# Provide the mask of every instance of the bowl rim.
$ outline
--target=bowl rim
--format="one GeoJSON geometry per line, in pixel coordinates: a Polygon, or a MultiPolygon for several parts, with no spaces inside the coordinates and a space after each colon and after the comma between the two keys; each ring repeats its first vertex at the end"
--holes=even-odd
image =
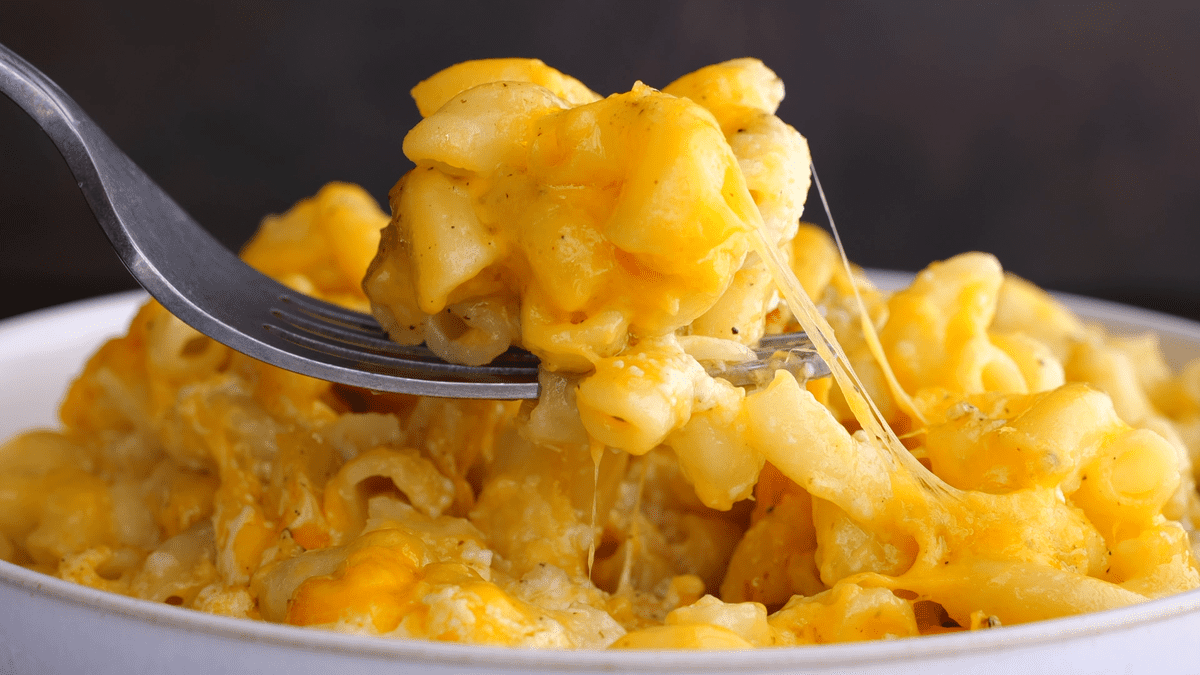
{"type": "MultiPolygon", "coordinates": [[[[613,650],[591,649],[564,650],[476,645],[360,635],[216,615],[113,593],[80,585],[0,560],[0,583],[100,614],[117,615],[162,627],[247,642],[335,654],[378,657],[414,662],[474,664],[479,663],[544,670],[566,667],[620,668],[624,667],[693,670],[726,670],[723,664],[713,663],[712,652],[677,650],[613,650]],[[669,662],[664,662],[663,654],[671,654],[669,662]]],[[[771,648],[738,652],[739,663],[746,666],[797,667],[861,666],[875,663],[937,658],[969,652],[976,654],[1082,638],[1095,639],[1110,633],[1165,622],[1184,615],[1200,612],[1200,589],[1195,589],[1121,608],[987,630],[876,641],[771,648]]]]}
{"type": "MultiPolygon", "coordinates": [[[[417,665],[423,663],[502,666],[542,671],[560,669],[652,669],[664,672],[693,671],[728,671],[728,663],[709,652],[676,650],[563,650],[475,645],[358,635],[215,615],[94,589],[0,560],[0,585],[85,609],[97,615],[112,614],[174,630],[234,640],[330,654],[384,658],[417,665]]],[[[737,652],[739,668],[827,668],[948,658],[968,652],[976,655],[1084,638],[1095,639],[1119,631],[1168,622],[1186,615],[1200,614],[1200,588],[1129,606],[1067,617],[985,630],[879,641],[784,647],[737,652]]],[[[1053,294],[1088,320],[1134,322],[1147,329],[1200,341],[1200,322],[1128,305],[1069,294],[1053,294]]],[[[0,320],[0,333],[34,329],[44,321],[60,320],[85,311],[125,316],[148,297],[143,291],[126,291],[51,307],[0,320]]],[[[912,277],[911,273],[871,270],[871,275],[882,288],[896,287],[912,277]]]]}

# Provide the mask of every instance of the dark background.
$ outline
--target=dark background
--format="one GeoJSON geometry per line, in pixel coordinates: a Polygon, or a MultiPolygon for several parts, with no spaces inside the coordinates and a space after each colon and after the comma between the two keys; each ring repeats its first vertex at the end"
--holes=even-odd
{"type": "MultiPolygon", "coordinates": [[[[228,2],[188,3],[0,0],[0,39],[62,85],[129,155],[230,248],[240,247],[265,213],[280,212],[332,179],[361,183],[380,200],[408,166],[400,142],[418,117],[407,91],[419,80],[461,59],[534,55],[604,94],[627,90],[636,78],[659,87],[697,67],[735,57],[758,56],[783,77],[789,94],[778,114],[808,138],[851,259],[867,266],[911,270],[971,248],[995,252],[1006,267],[1049,288],[1098,295],[1200,319],[1200,4],[1193,0],[1143,3],[1014,1],[994,4],[883,0],[839,2],[446,2],[228,2]]],[[[0,96],[0,308],[0,316],[134,286],[98,228],[55,148],[15,104],[0,96]]],[[[823,222],[814,193],[805,216],[823,222]]]]}

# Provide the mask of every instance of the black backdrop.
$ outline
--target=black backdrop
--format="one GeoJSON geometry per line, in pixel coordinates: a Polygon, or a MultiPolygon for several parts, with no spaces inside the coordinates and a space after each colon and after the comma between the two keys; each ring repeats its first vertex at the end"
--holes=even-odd
{"type": "MultiPolygon", "coordinates": [[[[488,2],[205,2],[0,0],[0,40],[57,80],[144,169],[226,245],[239,248],[266,213],[279,212],[332,179],[360,182],[380,200],[409,164],[400,151],[403,133],[419,119],[407,92],[415,82],[456,61],[493,56],[536,56],[605,94],[627,89],[636,78],[658,87],[699,66],[735,57],[758,56],[783,77],[789,92],[779,114],[808,137],[851,258],[867,266],[916,270],[928,262],[970,249],[994,251],[1006,267],[1047,287],[1108,297],[1200,319],[1200,3],[1190,0],[1139,3],[1016,1],[996,4],[875,0],[811,3],[694,1],[488,2]]],[[[12,102],[0,99],[0,317],[134,285],[109,248],[52,144],[12,102]]],[[[813,196],[806,216],[823,222],[813,196]]]]}

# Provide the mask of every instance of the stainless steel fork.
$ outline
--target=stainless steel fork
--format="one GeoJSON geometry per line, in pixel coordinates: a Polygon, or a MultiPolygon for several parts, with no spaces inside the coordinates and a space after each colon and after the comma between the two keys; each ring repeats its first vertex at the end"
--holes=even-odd
{"type": "MultiPolygon", "coordinates": [[[[515,347],[486,366],[465,366],[445,362],[423,346],[403,346],[390,341],[373,317],[303,296],[250,268],[203,229],[120,150],[63,90],[21,57],[0,44],[0,90],[26,111],[55,143],[73,173],[89,205],[123,263],[142,286],[169,311],[200,332],[244,354],[297,373],[366,389],[455,398],[517,399],[538,397],[538,359],[515,347]]],[[[718,374],[740,385],[757,383],[763,369],[783,367],[808,378],[829,373],[802,333],[759,345],[760,360],[728,367],[718,374]]]]}

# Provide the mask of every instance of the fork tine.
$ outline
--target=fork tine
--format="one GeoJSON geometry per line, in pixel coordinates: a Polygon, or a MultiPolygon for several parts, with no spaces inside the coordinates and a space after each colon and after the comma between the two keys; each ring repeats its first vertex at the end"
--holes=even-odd
{"type": "Polygon", "coordinates": [[[374,331],[349,327],[340,322],[335,322],[324,317],[294,313],[282,309],[276,308],[271,310],[271,314],[274,318],[287,323],[302,331],[315,334],[350,345],[354,345],[378,353],[407,354],[420,355],[407,346],[388,340],[382,330],[378,329],[374,331]]]}
{"type": "Polygon", "coordinates": [[[754,348],[756,351],[765,350],[789,350],[813,347],[812,342],[808,335],[802,332],[786,333],[770,335],[764,335],[754,348]]]}
{"type": "Polygon", "coordinates": [[[484,376],[519,377],[535,380],[539,361],[533,355],[521,350],[510,350],[505,359],[498,359],[492,363],[479,366],[465,366],[447,363],[424,345],[403,345],[369,334],[344,329],[341,325],[308,318],[275,309],[271,314],[291,328],[267,323],[266,328],[302,339],[301,343],[324,352],[336,353],[348,358],[352,354],[383,365],[398,366],[397,360],[404,361],[414,368],[444,369],[449,366],[454,372],[477,373],[484,376]]]}
{"type": "Polygon", "coordinates": [[[801,347],[789,350],[766,350],[758,359],[707,370],[711,376],[725,379],[735,386],[748,387],[768,385],[777,370],[785,370],[792,373],[800,382],[829,375],[828,367],[813,350],[801,347]]]}
{"type": "Polygon", "coordinates": [[[370,315],[320,301],[301,294],[283,294],[278,298],[281,309],[292,309],[328,322],[332,322],[370,334],[377,334],[386,340],[386,333],[374,318],[370,315]]]}
{"type": "MultiPolygon", "coordinates": [[[[289,343],[322,355],[322,362],[363,373],[366,388],[422,395],[456,398],[480,398],[502,400],[538,398],[537,370],[524,367],[497,367],[491,366],[480,368],[448,363],[432,356],[418,360],[407,354],[403,356],[366,351],[336,340],[323,339],[319,334],[290,329],[285,326],[267,323],[263,327],[265,331],[289,343]],[[374,386],[379,381],[385,382],[386,388],[374,386]]],[[[343,382],[354,386],[365,386],[357,381],[343,382]]]]}

